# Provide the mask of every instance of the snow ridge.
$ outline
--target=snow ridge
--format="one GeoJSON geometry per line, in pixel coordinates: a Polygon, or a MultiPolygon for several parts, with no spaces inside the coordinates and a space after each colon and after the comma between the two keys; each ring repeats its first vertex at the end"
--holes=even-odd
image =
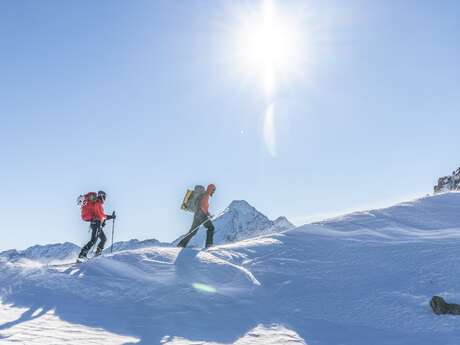
{"type": "Polygon", "coordinates": [[[357,212],[323,221],[314,223],[313,224],[344,231],[359,230],[357,229],[376,230],[397,229],[432,230],[460,228],[460,193],[446,193],[429,197],[425,197],[409,202],[404,202],[387,208],[381,209],[357,212]]]}

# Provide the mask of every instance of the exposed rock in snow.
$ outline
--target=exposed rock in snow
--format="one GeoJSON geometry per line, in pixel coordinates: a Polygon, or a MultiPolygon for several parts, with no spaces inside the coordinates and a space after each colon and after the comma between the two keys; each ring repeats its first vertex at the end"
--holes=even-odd
{"type": "Polygon", "coordinates": [[[460,168],[459,168],[453,172],[452,175],[439,178],[436,186],[434,186],[434,192],[435,194],[444,192],[453,191],[459,191],[460,189],[460,168]]]}

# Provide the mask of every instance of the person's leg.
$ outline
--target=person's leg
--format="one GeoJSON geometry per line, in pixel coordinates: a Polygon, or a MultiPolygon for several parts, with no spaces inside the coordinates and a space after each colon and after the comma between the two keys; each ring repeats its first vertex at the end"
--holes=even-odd
{"type": "Polygon", "coordinates": [[[206,243],[205,246],[207,248],[211,247],[213,245],[213,241],[214,231],[215,229],[213,224],[211,220],[208,220],[204,225],[207,229],[206,243]]]}
{"type": "Polygon", "coordinates": [[[202,216],[198,213],[196,213],[191,227],[189,231],[185,236],[178,244],[179,245],[176,246],[185,248],[188,244],[189,242],[197,232],[198,228],[203,222],[204,221],[202,216]]]}
{"type": "Polygon", "coordinates": [[[188,233],[188,234],[184,236],[178,244],[177,247],[180,247],[185,248],[188,244],[191,239],[195,235],[192,233],[188,233]]]}
{"type": "Polygon", "coordinates": [[[93,246],[96,242],[98,237],[98,231],[100,226],[100,222],[96,221],[92,221],[90,225],[92,232],[91,238],[89,242],[83,247],[79,255],[79,257],[86,257],[88,252],[93,246]]]}
{"type": "Polygon", "coordinates": [[[97,248],[95,255],[97,256],[101,255],[102,252],[104,248],[105,244],[107,240],[107,238],[104,232],[101,227],[99,233],[99,237],[100,241],[97,248]]]}

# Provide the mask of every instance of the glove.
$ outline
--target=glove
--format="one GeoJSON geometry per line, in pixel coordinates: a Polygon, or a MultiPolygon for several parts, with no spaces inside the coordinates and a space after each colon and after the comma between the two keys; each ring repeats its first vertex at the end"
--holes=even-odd
{"type": "Polygon", "coordinates": [[[116,217],[115,213],[111,215],[107,215],[106,220],[109,220],[116,219],[116,217]]]}
{"type": "Polygon", "coordinates": [[[104,220],[101,225],[102,228],[104,228],[106,224],[106,220],[104,220]]]}

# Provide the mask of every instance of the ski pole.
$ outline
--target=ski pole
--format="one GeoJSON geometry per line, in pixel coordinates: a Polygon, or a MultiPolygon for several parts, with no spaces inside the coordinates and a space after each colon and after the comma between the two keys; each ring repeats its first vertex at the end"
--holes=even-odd
{"type": "Polygon", "coordinates": [[[111,250],[111,254],[113,251],[114,235],[115,221],[115,211],[113,211],[112,215],[114,218],[111,220],[113,221],[112,226],[112,237],[111,250]]]}
{"type": "Polygon", "coordinates": [[[209,217],[195,228],[191,231],[189,232],[193,232],[199,229],[200,227],[201,226],[210,221],[212,221],[212,219],[215,219],[219,217],[225,213],[226,213],[228,209],[225,209],[217,215],[211,218],[209,217]]]}
{"type": "MultiPolygon", "coordinates": [[[[212,220],[208,217],[207,219],[191,230],[186,234],[181,237],[183,237],[187,236],[187,235],[196,231],[203,225],[209,221],[211,221],[212,220]]],[[[228,208],[225,209],[217,215],[212,218],[215,219],[221,216],[228,211],[228,208]]]]}

